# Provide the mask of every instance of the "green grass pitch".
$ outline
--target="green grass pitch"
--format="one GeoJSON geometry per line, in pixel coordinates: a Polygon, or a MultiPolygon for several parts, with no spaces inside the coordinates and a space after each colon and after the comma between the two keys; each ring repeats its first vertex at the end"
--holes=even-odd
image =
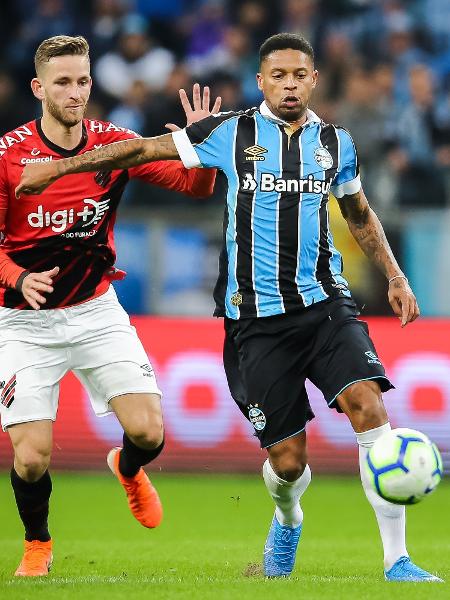
{"type": "MultiPolygon", "coordinates": [[[[108,474],[69,474],[55,473],[50,522],[54,543],[54,565],[49,577],[25,580],[12,577],[22,552],[22,529],[16,512],[7,474],[0,475],[1,520],[0,553],[0,598],[21,600],[78,598],[83,600],[98,599],[211,599],[215,600],[269,598],[273,600],[283,599],[382,600],[405,600],[450,598],[449,584],[394,584],[384,582],[382,575],[382,556],[374,515],[363,494],[358,478],[330,478],[319,475],[315,477],[302,502],[305,515],[304,529],[293,577],[285,580],[265,580],[261,575],[244,573],[249,565],[260,562],[264,541],[272,515],[272,505],[261,479],[256,476],[199,476],[158,474],[152,478],[159,490],[165,509],[164,523],[154,531],[144,529],[129,514],[124,493],[116,480],[108,474]]],[[[407,509],[409,550],[416,562],[450,581],[450,486],[444,481],[435,494],[419,505],[407,509]]]]}

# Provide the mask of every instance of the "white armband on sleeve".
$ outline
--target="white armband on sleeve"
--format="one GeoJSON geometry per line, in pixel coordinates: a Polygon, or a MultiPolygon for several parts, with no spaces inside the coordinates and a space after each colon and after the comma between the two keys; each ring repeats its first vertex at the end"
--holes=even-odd
{"type": "Polygon", "coordinates": [[[357,193],[361,188],[361,184],[360,177],[358,174],[357,177],[352,180],[339,185],[334,186],[332,185],[330,189],[333,194],[336,198],[341,198],[345,195],[351,195],[357,193]]]}
{"type": "Polygon", "coordinates": [[[184,129],[172,132],[172,136],[174,143],[176,147],[181,160],[186,168],[192,168],[201,166],[198,156],[184,129]]]}

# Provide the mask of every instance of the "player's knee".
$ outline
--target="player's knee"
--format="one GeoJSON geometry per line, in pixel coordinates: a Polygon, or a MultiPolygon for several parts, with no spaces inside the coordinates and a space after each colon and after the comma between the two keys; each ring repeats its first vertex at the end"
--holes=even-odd
{"type": "Polygon", "coordinates": [[[294,467],[288,467],[283,470],[281,478],[285,480],[286,481],[291,482],[295,481],[300,478],[304,471],[305,467],[296,466],[294,467]]]}
{"type": "Polygon", "coordinates": [[[158,418],[154,418],[150,422],[144,423],[137,423],[133,427],[127,428],[126,433],[136,446],[143,449],[154,449],[160,446],[163,440],[164,434],[162,419],[158,418]]]}
{"type": "Polygon", "coordinates": [[[50,462],[50,452],[42,451],[32,448],[24,448],[16,450],[14,460],[15,464],[15,468],[20,477],[30,482],[37,481],[44,474],[48,467],[50,462]]]}
{"type": "Polygon", "coordinates": [[[285,454],[275,459],[275,460],[271,457],[272,466],[277,476],[286,481],[296,481],[303,473],[307,464],[307,458],[306,454],[291,453],[289,454],[285,454]]]}
{"type": "Polygon", "coordinates": [[[120,420],[125,432],[134,444],[140,448],[147,450],[151,450],[160,446],[163,440],[163,422],[162,413],[159,404],[156,407],[154,403],[142,403],[126,413],[121,413],[120,420]]]}
{"type": "Polygon", "coordinates": [[[306,467],[308,461],[306,439],[304,432],[298,436],[290,438],[272,446],[268,450],[271,464],[277,476],[286,481],[294,481],[302,475],[306,467]]]}
{"type": "Polygon", "coordinates": [[[387,417],[378,383],[373,381],[361,381],[350,386],[338,397],[338,401],[341,407],[350,419],[353,425],[357,424],[360,428],[377,426],[386,422],[387,417]]]}
{"type": "Polygon", "coordinates": [[[275,471],[278,476],[285,481],[290,481],[288,482],[296,481],[303,473],[305,469],[306,465],[301,463],[295,462],[290,463],[288,462],[282,462],[275,471]]]}
{"type": "Polygon", "coordinates": [[[163,440],[163,433],[161,429],[160,431],[156,432],[157,431],[144,432],[139,435],[131,437],[135,445],[142,449],[148,450],[152,450],[158,448],[162,444],[163,440]]]}

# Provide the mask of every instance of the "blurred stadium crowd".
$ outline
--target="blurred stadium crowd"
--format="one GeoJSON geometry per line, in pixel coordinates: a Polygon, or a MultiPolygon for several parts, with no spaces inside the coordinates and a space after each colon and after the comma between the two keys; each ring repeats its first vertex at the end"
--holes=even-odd
{"type": "Polygon", "coordinates": [[[33,53],[42,39],[60,33],[85,35],[90,43],[95,83],[88,116],[108,119],[146,135],[163,133],[166,122],[185,123],[178,96],[180,86],[189,89],[193,80],[211,84],[214,94],[222,95],[224,111],[252,106],[262,101],[255,83],[258,47],[267,36],[280,31],[301,33],[311,41],[316,51],[320,80],[313,107],[324,120],[338,123],[350,129],[358,146],[366,190],[373,202],[381,209],[395,203],[401,206],[445,206],[448,201],[450,162],[450,17],[448,0],[249,0],[17,0],[0,4],[0,25],[3,48],[0,59],[0,131],[4,133],[39,112],[27,84],[33,75],[33,53]]]}
{"type": "MultiPolygon", "coordinates": [[[[450,83],[450,0],[17,0],[0,3],[0,135],[40,114],[40,107],[31,94],[29,82],[34,75],[33,55],[42,39],[56,34],[85,35],[90,44],[94,85],[87,117],[110,120],[148,136],[164,133],[166,123],[186,124],[177,91],[182,87],[189,91],[194,81],[212,86],[212,95],[222,95],[224,111],[258,105],[262,99],[255,83],[259,45],[268,36],[281,31],[300,33],[310,40],[316,51],[319,84],[311,107],[326,121],[343,125],[351,131],[358,147],[365,190],[370,201],[380,215],[391,244],[416,291],[424,315],[450,314],[450,261],[450,83]]],[[[132,181],[122,202],[122,218],[115,232],[120,265],[130,274],[118,290],[126,309],[135,313],[210,315],[222,228],[224,178],[218,175],[215,197],[208,203],[132,181]],[[148,259],[136,262],[136,253],[148,259]]],[[[329,209],[334,237],[345,258],[345,274],[360,305],[370,314],[390,314],[384,278],[369,265],[350,235],[334,201],[329,209]]]]}

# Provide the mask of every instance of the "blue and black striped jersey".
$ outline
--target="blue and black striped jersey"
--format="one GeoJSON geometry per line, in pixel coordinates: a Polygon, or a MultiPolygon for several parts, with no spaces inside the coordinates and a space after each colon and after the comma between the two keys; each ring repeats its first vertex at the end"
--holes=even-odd
{"type": "Polygon", "coordinates": [[[342,273],[342,257],[334,246],[329,226],[328,205],[330,189],[337,198],[360,190],[358,159],[353,141],[346,129],[322,122],[312,111],[308,110],[306,123],[293,134],[288,124],[272,114],[264,102],[260,107],[239,112],[219,113],[172,134],[182,162],[188,167],[198,166],[219,168],[225,173],[228,183],[224,225],[224,245],[221,253],[219,278],[215,290],[216,316],[226,316],[233,319],[270,316],[292,311],[332,297],[351,296],[342,273]]]}

